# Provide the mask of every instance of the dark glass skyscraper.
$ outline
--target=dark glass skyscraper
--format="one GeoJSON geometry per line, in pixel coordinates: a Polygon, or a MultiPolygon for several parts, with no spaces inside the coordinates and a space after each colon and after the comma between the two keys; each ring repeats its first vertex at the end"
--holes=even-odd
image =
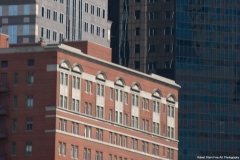
{"type": "Polygon", "coordinates": [[[196,156],[240,156],[240,0],[176,0],[176,16],[175,23],[176,27],[175,42],[175,81],[182,86],[179,98],[179,155],[179,160],[192,160],[197,158],[196,156]]]}
{"type": "Polygon", "coordinates": [[[108,7],[109,14],[109,18],[112,22],[111,33],[111,48],[113,48],[113,54],[112,58],[113,62],[139,71],[147,73],[153,73],[161,75],[173,79],[174,57],[174,0],[108,0],[109,8],[108,7]]]}

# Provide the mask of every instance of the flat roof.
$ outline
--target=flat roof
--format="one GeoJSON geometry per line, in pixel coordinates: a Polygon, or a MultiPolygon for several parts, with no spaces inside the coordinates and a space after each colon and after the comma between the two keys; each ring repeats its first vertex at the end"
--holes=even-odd
{"type": "Polygon", "coordinates": [[[97,58],[83,53],[80,49],[75,48],[61,43],[62,44],[54,44],[43,46],[34,46],[28,47],[28,46],[9,48],[4,48],[0,49],[0,55],[3,54],[19,53],[38,52],[55,51],[60,51],[67,54],[71,54],[78,57],[82,59],[88,60],[105,66],[119,70],[123,72],[135,75],[135,76],[150,80],[150,81],[154,81],[159,83],[167,85],[176,89],[180,89],[182,87],[179,85],[173,80],[154,74],[148,74],[144,73],[116,64],[97,58]]]}

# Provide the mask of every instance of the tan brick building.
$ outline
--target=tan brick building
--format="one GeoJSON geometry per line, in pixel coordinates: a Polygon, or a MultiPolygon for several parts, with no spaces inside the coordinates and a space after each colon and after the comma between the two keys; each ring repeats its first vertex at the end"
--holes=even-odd
{"type": "MultiPolygon", "coordinates": [[[[0,159],[25,160],[57,160],[72,159],[95,160],[133,160],[178,159],[178,90],[180,86],[173,81],[153,74],[149,75],[111,63],[111,49],[89,42],[67,42],[63,44],[49,45],[42,44],[16,45],[0,49],[0,130],[0,159]]],[[[2,43],[4,39],[0,38],[2,43]]]]}

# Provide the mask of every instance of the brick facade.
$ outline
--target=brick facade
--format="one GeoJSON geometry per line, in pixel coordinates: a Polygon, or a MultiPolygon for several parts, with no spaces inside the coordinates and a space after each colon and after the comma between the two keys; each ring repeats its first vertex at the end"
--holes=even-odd
{"type": "MultiPolygon", "coordinates": [[[[7,62],[7,67],[1,66],[0,75],[7,74],[7,80],[6,89],[1,90],[0,97],[6,95],[1,104],[6,101],[6,106],[7,114],[0,114],[2,127],[6,129],[7,136],[1,136],[0,145],[5,152],[0,152],[0,157],[7,159],[21,159],[30,160],[55,159],[59,160],[64,159],[71,159],[71,156],[80,159],[96,159],[96,154],[99,160],[111,159],[115,160],[115,158],[125,160],[177,159],[178,155],[178,131],[177,127],[178,121],[178,92],[179,86],[173,81],[154,75],[149,75],[142,73],[113,64],[109,62],[109,56],[103,57],[104,60],[100,59],[103,51],[109,55],[111,50],[89,42],[78,43],[80,44],[67,44],[74,46],[76,45],[78,49],[61,44],[57,45],[37,46],[30,48],[24,46],[20,47],[0,49],[0,59],[7,62]],[[168,125],[171,129],[168,133],[168,125]]],[[[1,77],[1,82],[4,81],[1,77]]]]}

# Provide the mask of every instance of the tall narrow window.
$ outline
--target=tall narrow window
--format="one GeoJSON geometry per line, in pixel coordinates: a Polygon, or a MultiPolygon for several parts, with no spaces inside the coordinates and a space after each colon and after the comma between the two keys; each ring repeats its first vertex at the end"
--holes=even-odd
{"type": "Polygon", "coordinates": [[[18,73],[14,73],[13,85],[18,85],[18,73]]]}
{"type": "Polygon", "coordinates": [[[25,149],[25,153],[28,154],[32,154],[32,142],[26,142],[25,149]]]}
{"type": "Polygon", "coordinates": [[[30,95],[28,96],[27,97],[27,108],[29,108],[33,107],[33,97],[34,96],[30,95]]]}
{"type": "Polygon", "coordinates": [[[17,96],[13,96],[13,108],[17,108],[18,106],[18,97],[17,96]]]}
{"type": "Polygon", "coordinates": [[[13,119],[12,122],[12,132],[16,132],[17,130],[17,119],[13,119]]]}
{"type": "Polygon", "coordinates": [[[42,7],[42,17],[44,17],[45,13],[44,7],[42,7]]]}
{"type": "Polygon", "coordinates": [[[27,76],[27,84],[34,84],[34,73],[28,73],[27,76]]]}
{"type": "Polygon", "coordinates": [[[11,155],[14,156],[16,155],[16,143],[14,143],[16,142],[12,143],[11,148],[11,155]]]}

